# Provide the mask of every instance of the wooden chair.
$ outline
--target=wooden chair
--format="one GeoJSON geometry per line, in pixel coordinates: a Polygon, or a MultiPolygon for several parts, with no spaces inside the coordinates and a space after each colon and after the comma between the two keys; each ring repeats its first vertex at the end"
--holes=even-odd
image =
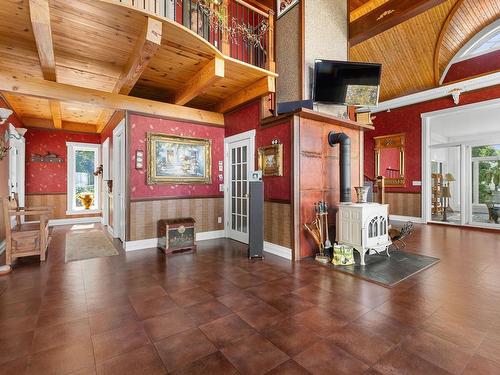
{"type": "Polygon", "coordinates": [[[46,253],[49,241],[49,236],[48,217],[51,213],[51,208],[47,207],[19,207],[17,196],[15,197],[3,198],[2,201],[6,234],[6,265],[10,265],[18,258],[28,256],[40,255],[40,260],[45,261],[46,257],[46,253]],[[39,217],[40,223],[22,223],[21,217],[25,217],[30,216],[39,217]],[[16,223],[15,227],[11,227],[11,218],[14,216],[16,223]]]}

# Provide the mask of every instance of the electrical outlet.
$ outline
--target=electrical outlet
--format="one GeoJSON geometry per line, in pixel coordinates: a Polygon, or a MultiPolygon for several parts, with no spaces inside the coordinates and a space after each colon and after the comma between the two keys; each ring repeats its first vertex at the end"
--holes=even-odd
{"type": "Polygon", "coordinates": [[[217,219],[219,224],[223,223],[222,222],[222,217],[218,217],[217,219]]]}
{"type": "Polygon", "coordinates": [[[220,192],[224,192],[224,184],[219,184],[219,190],[220,192]]]}

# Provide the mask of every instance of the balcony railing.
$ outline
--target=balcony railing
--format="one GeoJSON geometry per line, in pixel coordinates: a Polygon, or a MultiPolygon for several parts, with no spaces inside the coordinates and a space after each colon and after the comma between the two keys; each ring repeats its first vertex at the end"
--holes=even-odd
{"type": "Polygon", "coordinates": [[[115,0],[121,3],[164,17],[169,18],[183,25],[204,38],[224,54],[255,66],[273,71],[275,70],[274,57],[274,16],[272,10],[264,11],[242,0],[115,0]]]}

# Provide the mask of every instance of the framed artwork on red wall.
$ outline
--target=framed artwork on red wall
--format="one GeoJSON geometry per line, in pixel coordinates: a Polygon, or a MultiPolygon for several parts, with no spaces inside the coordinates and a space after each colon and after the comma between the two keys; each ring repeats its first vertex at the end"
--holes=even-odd
{"type": "Polygon", "coordinates": [[[148,159],[147,178],[148,184],[211,184],[211,140],[170,135],[158,133],[147,133],[148,159]]]}

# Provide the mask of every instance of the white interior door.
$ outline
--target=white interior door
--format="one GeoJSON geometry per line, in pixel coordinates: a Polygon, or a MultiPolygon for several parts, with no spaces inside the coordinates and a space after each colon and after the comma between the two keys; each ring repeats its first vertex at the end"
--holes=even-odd
{"type": "Polygon", "coordinates": [[[18,195],[20,207],[25,205],[25,138],[19,134],[17,132],[13,126],[9,124],[8,134],[12,134],[9,140],[9,179],[8,183],[9,192],[12,196],[16,192],[18,195]]]}
{"type": "Polygon", "coordinates": [[[249,194],[249,176],[254,170],[254,132],[247,132],[237,136],[226,138],[225,145],[225,152],[226,156],[225,171],[226,190],[225,207],[226,236],[244,243],[248,243],[249,205],[248,192],[249,194]]]}
{"type": "Polygon", "coordinates": [[[115,237],[121,239],[123,243],[125,240],[125,169],[125,146],[124,125],[125,121],[123,120],[115,129],[113,133],[113,210],[114,208],[113,217],[113,232],[115,237]]]}

